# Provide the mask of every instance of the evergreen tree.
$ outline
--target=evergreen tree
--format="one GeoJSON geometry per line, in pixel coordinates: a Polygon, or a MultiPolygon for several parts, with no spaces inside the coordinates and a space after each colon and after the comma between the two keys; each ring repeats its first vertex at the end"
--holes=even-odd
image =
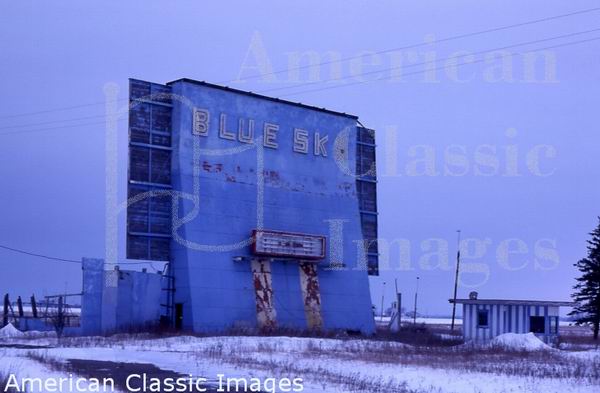
{"type": "Polygon", "coordinates": [[[597,340],[600,328],[600,216],[598,227],[591,232],[591,240],[588,240],[588,256],[578,261],[575,265],[581,273],[581,276],[576,279],[578,283],[572,288],[576,291],[572,294],[573,299],[577,302],[577,306],[568,314],[576,316],[576,325],[588,325],[593,327],[594,339],[597,340]]]}

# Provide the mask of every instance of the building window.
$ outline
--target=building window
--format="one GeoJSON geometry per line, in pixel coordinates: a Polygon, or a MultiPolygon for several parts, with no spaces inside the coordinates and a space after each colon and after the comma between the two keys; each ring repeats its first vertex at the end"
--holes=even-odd
{"type": "Polygon", "coordinates": [[[486,328],[488,327],[489,311],[487,310],[479,310],[477,316],[478,314],[478,327],[482,327],[486,328]]]}
{"type": "Polygon", "coordinates": [[[550,334],[558,334],[558,317],[556,316],[552,316],[550,317],[549,318],[549,324],[550,334]]]}
{"type": "Polygon", "coordinates": [[[531,316],[530,319],[530,332],[541,334],[545,333],[545,318],[542,316],[531,316]]]}

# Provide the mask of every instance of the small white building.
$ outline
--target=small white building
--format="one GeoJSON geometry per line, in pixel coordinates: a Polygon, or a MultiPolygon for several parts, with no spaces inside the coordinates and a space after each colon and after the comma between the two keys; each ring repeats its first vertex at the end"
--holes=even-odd
{"type": "MultiPolygon", "coordinates": [[[[466,341],[485,342],[501,334],[508,333],[527,333],[532,332],[541,340],[547,343],[555,343],[559,335],[559,306],[571,307],[575,304],[571,302],[553,301],[522,300],[478,299],[476,292],[472,292],[468,299],[456,299],[456,304],[462,304],[463,324],[462,323],[463,336],[466,341]]],[[[453,304],[453,298],[448,301],[453,304]]]]}

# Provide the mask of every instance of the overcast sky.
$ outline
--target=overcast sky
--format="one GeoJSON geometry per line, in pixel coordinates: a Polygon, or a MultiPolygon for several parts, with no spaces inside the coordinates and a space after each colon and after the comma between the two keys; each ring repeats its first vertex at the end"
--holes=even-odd
{"type": "MultiPolygon", "coordinates": [[[[596,1],[417,1],[339,1],[288,2],[270,1],[108,2],[2,2],[0,14],[0,245],[68,259],[104,256],[105,165],[103,87],[112,81],[120,86],[120,98],[127,97],[127,78],[133,77],[162,83],[182,77],[227,84],[254,92],[290,86],[267,94],[359,115],[362,123],[378,132],[380,238],[391,244],[390,267],[371,280],[373,302],[379,306],[384,282],[386,303],[391,299],[396,278],[407,308],[412,308],[416,277],[420,276],[420,311],[430,314],[450,314],[447,300],[452,294],[457,228],[462,230],[465,272],[458,296],[477,290],[481,297],[567,300],[576,274],[572,264],[585,255],[585,242],[600,213],[598,111],[600,41],[573,43],[598,37],[600,32],[578,33],[600,28],[598,11],[447,41],[441,39],[597,7],[596,1]],[[350,57],[355,59],[294,72],[295,65],[350,57]],[[531,41],[541,41],[484,56],[473,54],[531,41]],[[518,53],[562,44],[535,57],[518,53]],[[444,57],[474,64],[455,67],[444,57]],[[426,73],[419,64],[437,59],[426,73]],[[266,71],[291,70],[268,76],[266,71]]],[[[0,250],[0,292],[24,296],[81,291],[81,267],[0,250]]],[[[126,122],[120,121],[120,194],[123,198],[126,181],[126,122]]]]}

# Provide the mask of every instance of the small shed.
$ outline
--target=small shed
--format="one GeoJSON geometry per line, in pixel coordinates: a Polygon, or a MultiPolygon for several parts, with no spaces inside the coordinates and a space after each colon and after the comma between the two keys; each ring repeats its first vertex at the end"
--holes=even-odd
{"type": "Polygon", "coordinates": [[[105,270],[104,259],[83,258],[83,285],[81,319],[81,331],[83,335],[93,335],[111,333],[119,331],[132,331],[151,328],[159,324],[165,292],[162,287],[166,280],[163,275],[155,273],[149,273],[144,269],[140,271],[120,270],[118,266],[111,270],[105,270]]]}
{"type": "MultiPolygon", "coordinates": [[[[489,299],[479,299],[476,292],[472,292],[468,299],[456,299],[456,304],[462,304],[463,308],[462,312],[463,318],[462,330],[465,341],[486,342],[501,334],[508,333],[527,333],[532,332],[541,340],[548,344],[555,343],[559,336],[559,310],[560,306],[572,307],[575,303],[560,301],[521,300],[489,299]]],[[[455,302],[451,298],[450,303],[455,302]]]]}

